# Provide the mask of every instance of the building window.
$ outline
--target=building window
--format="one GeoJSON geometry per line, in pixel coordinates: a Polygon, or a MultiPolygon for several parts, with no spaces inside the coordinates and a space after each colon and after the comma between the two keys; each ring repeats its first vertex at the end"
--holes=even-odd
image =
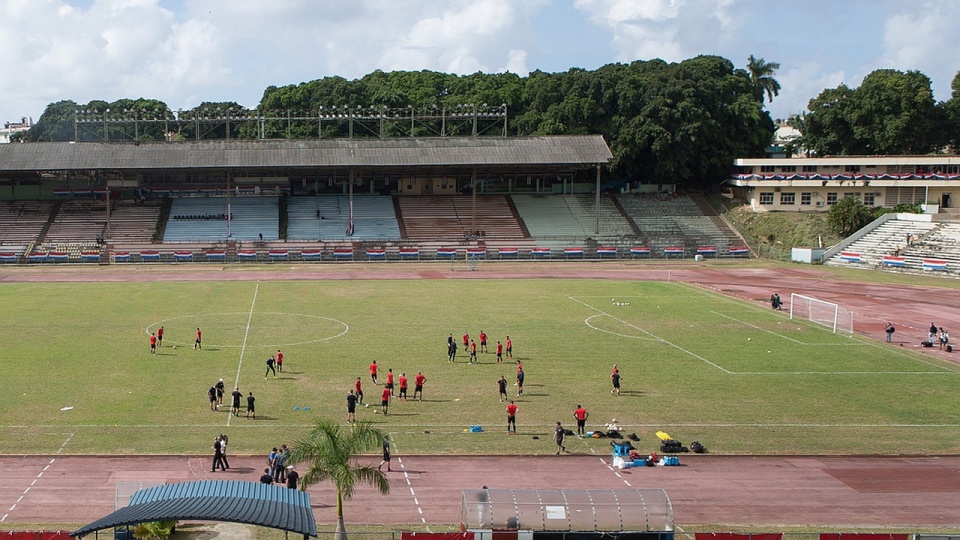
{"type": "Polygon", "coordinates": [[[775,166],[769,165],[764,165],[760,167],[760,172],[763,173],[774,173],[775,171],[775,166]]]}
{"type": "Polygon", "coordinates": [[[812,165],[803,165],[802,168],[802,172],[807,173],[813,173],[817,172],[817,167],[812,165]]]}
{"type": "Polygon", "coordinates": [[[836,192],[828,192],[826,195],[826,204],[829,205],[833,205],[837,203],[838,197],[838,193],[836,192]]]}
{"type": "Polygon", "coordinates": [[[781,172],[787,173],[791,173],[796,171],[796,166],[781,166],[780,168],[781,172]]]}
{"type": "Polygon", "coordinates": [[[803,205],[811,205],[812,203],[812,193],[808,192],[804,192],[806,193],[801,193],[801,200],[800,204],[803,205]]]}
{"type": "Polygon", "coordinates": [[[860,166],[858,165],[846,165],[844,170],[846,171],[844,172],[859,172],[860,170],[860,166]]]}
{"type": "Polygon", "coordinates": [[[772,205],[774,202],[774,194],[771,192],[761,192],[759,196],[759,203],[762,205],[772,205]]]}
{"type": "Polygon", "coordinates": [[[784,192],[780,194],[780,205],[795,205],[795,193],[791,192],[784,192]]]}
{"type": "Polygon", "coordinates": [[[865,193],[863,199],[863,201],[864,205],[869,206],[875,206],[875,199],[876,193],[865,193]]]}

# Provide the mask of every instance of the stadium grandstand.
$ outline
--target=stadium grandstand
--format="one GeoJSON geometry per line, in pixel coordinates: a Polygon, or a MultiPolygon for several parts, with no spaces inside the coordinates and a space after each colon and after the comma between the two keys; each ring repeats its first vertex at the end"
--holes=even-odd
{"type": "Polygon", "coordinates": [[[660,185],[627,184],[614,193],[602,193],[601,171],[613,158],[602,136],[553,136],[549,137],[448,137],[373,139],[243,140],[149,143],[56,142],[2,145],[0,154],[0,260],[5,263],[204,261],[256,261],[372,259],[427,259],[459,257],[652,257],[673,255],[738,256],[747,254],[740,239],[697,198],[659,192],[660,185]]]}

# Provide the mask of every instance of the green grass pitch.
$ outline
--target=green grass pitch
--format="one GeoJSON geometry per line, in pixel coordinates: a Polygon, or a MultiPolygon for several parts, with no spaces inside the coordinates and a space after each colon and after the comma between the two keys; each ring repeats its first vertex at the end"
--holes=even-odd
{"type": "MultiPolygon", "coordinates": [[[[786,314],[679,283],[533,279],[519,280],[278,281],[150,283],[0,284],[0,389],[0,453],[207,453],[214,434],[227,433],[234,453],[263,453],[304,433],[319,416],[345,420],[345,395],[359,375],[370,407],[357,413],[392,435],[400,453],[553,453],[550,433],[556,420],[574,428],[572,413],[578,403],[589,409],[588,430],[598,429],[613,417],[642,440],[636,444],[643,452],[657,449],[656,431],[663,429],[685,444],[698,439],[713,453],[809,454],[850,453],[960,453],[960,400],[956,399],[960,371],[955,365],[858,337],[836,335],[819,326],[789,320],[786,314]],[[380,388],[371,384],[366,366],[374,359],[382,367],[381,384],[388,368],[411,379],[420,370],[427,377],[424,402],[393,402],[388,416],[378,415],[380,388]],[[229,396],[220,412],[210,412],[206,390],[222,376],[230,393],[235,385],[257,397],[258,419],[229,416],[229,396]],[[446,335],[477,337],[481,329],[488,334],[490,351],[470,366],[462,349],[454,365],[446,362],[446,335]],[[526,372],[525,395],[515,398],[515,363],[495,364],[494,345],[509,335],[526,372]],[[510,382],[511,397],[519,403],[518,436],[505,436],[505,405],[498,400],[496,381],[502,373],[510,382]],[[279,348],[285,352],[285,373],[264,380],[265,359],[279,348]],[[156,356],[149,355],[148,332],[163,324],[167,333],[156,356]],[[623,396],[610,396],[610,372],[615,362],[623,373],[623,396]],[[203,351],[191,349],[195,327],[203,329],[203,351]],[[484,433],[463,432],[479,423],[484,433]]],[[[609,439],[583,439],[568,445],[573,452],[607,454],[609,439]]]]}

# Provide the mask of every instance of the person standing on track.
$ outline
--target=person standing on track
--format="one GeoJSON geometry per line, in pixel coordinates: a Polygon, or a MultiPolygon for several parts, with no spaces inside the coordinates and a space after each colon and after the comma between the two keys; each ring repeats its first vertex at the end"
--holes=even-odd
{"type": "Polygon", "coordinates": [[[196,330],[196,336],[194,345],[194,349],[197,350],[199,349],[202,350],[202,334],[200,329],[199,326],[196,330]]]}
{"type": "Polygon", "coordinates": [[[574,418],[576,419],[577,425],[577,435],[582,438],[586,434],[585,427],[585,423],[589,415],[588,411],[579,404],[573,414],[574,418]]]}
{"type": "Polygon", "coordinates": [[[384,439],[382,449],[382,460],[378,467],[378,470],[382,470],[382,466],[385,464],[388,466],[387,471],[391,472],[392,470],[390,466],[391,459],[390,444],[388,439],[384,439]]]}

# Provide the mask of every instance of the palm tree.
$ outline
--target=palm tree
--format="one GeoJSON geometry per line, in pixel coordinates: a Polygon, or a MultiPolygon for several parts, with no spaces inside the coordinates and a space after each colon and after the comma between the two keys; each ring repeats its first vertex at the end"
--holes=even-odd
{"type": "Polygon", "coordinates": [[[337,513],[338,519],[334,540],[347,540],[343,515],[343,500],[351,498],[358,483],[372,484],[383,494],[389,494],[389,484],[385,475],[374,466],[361,466],[353,463],[353,457],[358,454],[375,450],[386,440],[384,434],[365,421],[357,422],[346,429],[332,420],[320,419],[306,436],[297,440],[291,450],[289,460],[291,464],[306,463],[310,467],[301,476],[300,489],[305,490],[310,485],[329,480],[335,484],[337,513]]]}
{"type": "Polygon", "coordinates": [[[777,80],[774,77],[776,71],[780,68],[780,64],[775,62],[767,62],[762,58],[757,58],[751,54],[748,59],[747,69],[749,73],[754,92],[760,102],[764,102],[764,93],[767,97],[767,101],[772,101],[773,97],[778,95],[781,87],[777,80]]]}

